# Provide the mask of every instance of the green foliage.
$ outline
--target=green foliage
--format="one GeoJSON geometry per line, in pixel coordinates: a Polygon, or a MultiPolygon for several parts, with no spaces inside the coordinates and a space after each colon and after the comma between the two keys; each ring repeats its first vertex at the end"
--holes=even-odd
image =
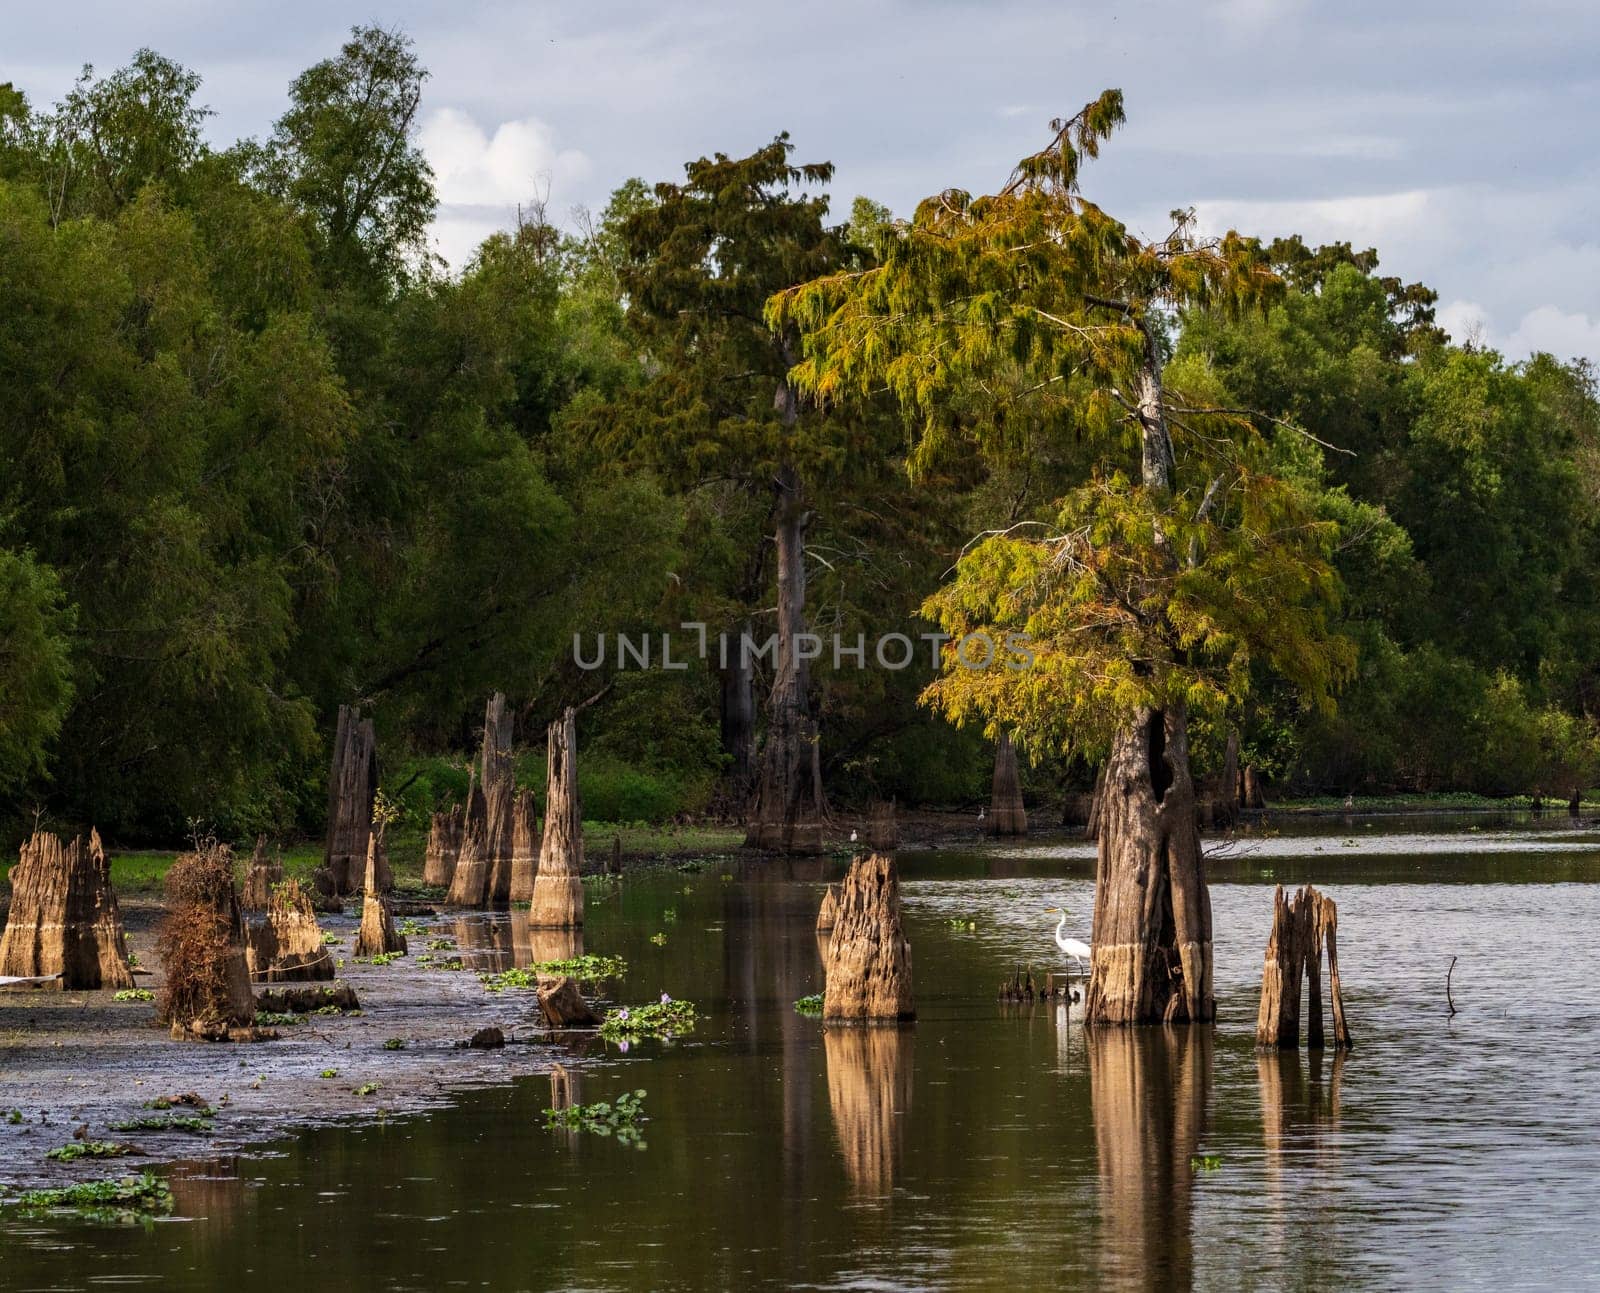
{"type": "Polygon", "coordinates": [[[821,993],[807,995],[797,999],[794,1004],[794,1008],[797,1013],[809,1017],[821,1018],[824,1006],[824,997],[821,993]]]}
{"type": "Polygon", "coordinates": [[[100,1158],[126,1156],[134,1151],[131,1146],[115,1142],[82,1140],[70,1142],[46,1152],[46,1158],[63,1162],[72,1162],[82,1158],[100,1158]]]}
{"type": "Polygon", "coordinates": [[[139,988],[117,990],[113,995],[113,1000],[119,1002],[149,1002],[155,1000],[155,994],[151,990],[139,988]]]}
{"type": "Polygon", "coordinates": [[[161,1117],[149,1116],[110,1123],[109,1128],[114,1131],[161,1130],[183,1131],[197,1133],[208,1133],[214,1129],[214,1123],[206,1118],[198,1116],[182,1116],[171,1115],[161,1117]]]}
{"type": "Polygon", "coordinates": [[[24,1191],[17,1196],[14,1206],[26,1215],[70,1210],[91,1219],[117,1220],[127,1217],[170,1214],[174,1206],[171,1188],[164,1179],[147,1172],[137,1177],[81,1183],[71,1186],[24,1191]]]}
{"type": "Polygon", "coordinates": [[[607,1013],[600,1026],[600,1035],[610,1041],[629,1042],[651,1037],[669,1039],[691,1032],[696,1022],[695,1008],[690,1002],[671,999],[664,993],[660,1001],[638,1006],[622,1007],[607,1013]]]}
{"type": "Polygon", "coordinates": [[[588,1105],[570,1105],[562,1109],[551,1108],[546,1110],[546,1126],[552,1129],[582,1131],[601,1136],[615,1136],[620,1144],[640,1149],[646,1148],[639,1125],[647,1120],[643,1112],[643,1101],[647,1093],[643,1088],[619,1095],[613,1102],[598,1102],[588,1105]]]}
{"type": "Polygon", "coordinates": [[[60,729],[73,693],[70,639],[77,616],[64,603],[63,593],[55,571],[39,565],[29,553],[0,548],[0,789],[9,789],[45,769],[51,744],[60,729]]]}
{"type": "Polygon", "coordinates": [[[624,977],[627,972],[627,963],[623,957],[592,954],[585,954],[577,957],[536,962],[525,968],[513,968],[505,971],[479,974],[480,981],[493,993],[510,989],[535,989],[539,975],[567,975],[581,982],[593,984],[599,980],[624,977]]]}

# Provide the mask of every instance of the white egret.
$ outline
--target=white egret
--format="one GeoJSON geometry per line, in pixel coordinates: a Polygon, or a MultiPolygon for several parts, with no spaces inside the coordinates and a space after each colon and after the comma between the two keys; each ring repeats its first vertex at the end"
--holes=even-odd
{"type": "Polygon", "coordinates": [[[1053,907],[1046,909],[1047,914],[1061,912],[1061,918],[1054,932],[1054,938],[1057,945],[1066,955],[1082,963],[1091,959],[1091,948],[1088,944],[1066,936],[1065,931],[1068,914],[1064,908],[1053,907]]]}

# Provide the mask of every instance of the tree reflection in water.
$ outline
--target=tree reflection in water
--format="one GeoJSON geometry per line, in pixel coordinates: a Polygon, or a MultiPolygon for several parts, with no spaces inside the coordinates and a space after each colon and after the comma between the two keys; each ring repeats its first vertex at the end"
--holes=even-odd
{"type": "Polygon", "coordinates": [[[914,1031],[906,1027],[836,1027],[825,1030],[824,1037],[830,1104],[844,1166],[858,1197],[883,1197],[892,1193],[904,1151],[904,1130],[911,1107],[914,1031]]]}

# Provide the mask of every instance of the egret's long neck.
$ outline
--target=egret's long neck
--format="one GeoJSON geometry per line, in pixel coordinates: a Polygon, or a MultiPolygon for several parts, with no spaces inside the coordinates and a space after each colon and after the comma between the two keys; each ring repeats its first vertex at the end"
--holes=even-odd
{"type": "Polygon", "coordinates": [[[1058,941],[1065,937],[1065,931],[1067,920],[1067,914],[1064,910],[1056,930],[1056,937],[1058,941]]]}

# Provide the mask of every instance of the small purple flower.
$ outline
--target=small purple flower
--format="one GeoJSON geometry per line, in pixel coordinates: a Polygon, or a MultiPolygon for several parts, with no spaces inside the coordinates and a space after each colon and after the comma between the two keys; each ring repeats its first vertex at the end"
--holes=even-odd
{"type": "Polygon", "coordinates": [[[660,1000],[661,1004],[669,1004],[672,1000],[668,994],[664,992],[661,995],[660,1000]]]}
{"type": "Polygon", "coordinates": [[[629,1009],[624,1007],[617,1012],[617,1018],[622,1021],[626,1021],[630,1017],[630,1013],[629,1009]]]}
{"type": "Polygon", "coordinates": [[[626,1040],[621,1040],[618,1044],[620,1051],[624,1053],[628,1052],[630,1048],[630,1043],[626,1040]]]}

